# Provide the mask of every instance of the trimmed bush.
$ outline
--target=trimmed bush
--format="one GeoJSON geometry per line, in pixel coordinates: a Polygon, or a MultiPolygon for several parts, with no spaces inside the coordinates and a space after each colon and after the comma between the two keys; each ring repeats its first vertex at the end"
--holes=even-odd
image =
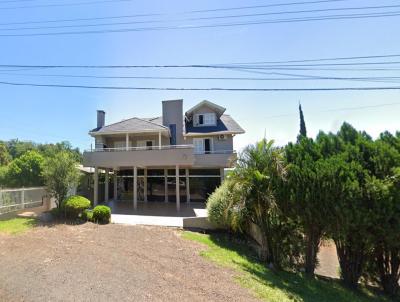
{"type": "Polygon", "coordinates": [[[111,210],[109,207],[101,205],[100,205],[98,206],[97,206],[93,209],[92,220],[94,222],[105,224],[109,223],[111,219],[111,210]]]}
{"type": "Polygon", "coordinates": [[[88,209],[84,211],[82,217],[88,221],[92,221],[93,217],[93,210],[88,209]]]}
{"type": "Polygon", "coordinates": [[[85,210],[89,209],[91,204],[89,200],[84,197],[80,196],[72,196],[68,198],[62,203],[62,209],[65,214],[66,217],[72,219],[83,218],[83,214],[85,210]]]}

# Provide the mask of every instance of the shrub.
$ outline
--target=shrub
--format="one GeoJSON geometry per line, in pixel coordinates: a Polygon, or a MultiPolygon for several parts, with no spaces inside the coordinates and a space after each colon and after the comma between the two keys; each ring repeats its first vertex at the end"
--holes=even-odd
{"type": "Polygon", "coordinates": [[[82,218],[87,220],[88,221],[92,221],[93,217],[93,210],[87,209],[83,212],[82,218]]]}
{"type": "Polygon", "coordinates": [[[89,200],[84,197],[80,196],[72,196],[68,198],[62,203],[62,208],[67,218],[76,219],[82,217],[85,210],[90,208],[91,204],[89,200]]]}
{"type": "Polygon", "coordinates": [[[100,206],[96,206],[93,210],[92,219],[92,221],[99,223],[103,223],[105,224],[110,222],[111,218],[111,210],[109,207],[101,205],[98,205],[100,206]]]}
{"type": "Polygon", "coordinates": [[[242,220],[239,214],[235,209],[235,204],[238,199],[238,192],[235,187],[235,185],[231,180],[226,180],[210,195],[207,201],[208,220],[217,226],[221,228],[229,228],[235,230],[242,230],[242,220]]]}

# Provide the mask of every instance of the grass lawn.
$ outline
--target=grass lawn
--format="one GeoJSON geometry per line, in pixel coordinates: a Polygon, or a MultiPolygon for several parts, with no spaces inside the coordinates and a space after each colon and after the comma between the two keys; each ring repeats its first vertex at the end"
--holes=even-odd
{"type": "Polygon", "coordinates": [[[32,228],[37,224],[37,220],[33,218],[11,218],[13,219],[1,220],[0,221],[0,233],[5,233],[15,235],[13,234],[18,234],[26,231],[32,228]]]}
{"type": "Polygon", "coordinates": [[[207,235],[190,232],[183,232],[182,237],[191,240],[204,244],[209,247],[205,251],[201,252],[202,256],[222,266],[228,267],[238,271],[236,281],[243,286],[250,289],[255,295],[265,301],[275,302],[292,301],[333,301],[337,302],[346,301],[362,302],[390,301],[379,295],[377,295],[362,287],[359,292],[354,292],[342,287],[338,281],[322,279],[320,278],[314,279],[308,278],[300,274],[284,272],[276,273],[267,268],[257,260],[253,251],[246,245],[233,242],[224,234],[215,234],[207,235]]]}

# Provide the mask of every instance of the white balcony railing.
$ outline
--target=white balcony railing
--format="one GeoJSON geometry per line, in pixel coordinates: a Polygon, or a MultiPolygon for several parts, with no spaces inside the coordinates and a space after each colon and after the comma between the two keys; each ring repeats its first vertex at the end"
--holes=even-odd
{"type": "Polygon", "coordinates": [[[153,146],[133,147],[129,147],[109,148],[97,148],[84,151],[87,152],[111,152],[130,151],[134,151],[155,150],[160,150],[181,149],[192,149],[195,147],[192,145],[162,145],[160,146],[153,146]]]}
{"type": "Polygon", "coordinates": [[[234,150],[212,150],[208,151],[202,150],[195,150],[193,145],[162,145],[160,146],[152,146],[134,147],[130,147],[108,148],[98,148],[87,150],[84,151],[87,152],[111,152],[132,151],[136,151],[157,150],[161,150],[182,149],[193,149],[193,153],[196,155],[211,154],[234,154],[237,152],[234,150]]]}

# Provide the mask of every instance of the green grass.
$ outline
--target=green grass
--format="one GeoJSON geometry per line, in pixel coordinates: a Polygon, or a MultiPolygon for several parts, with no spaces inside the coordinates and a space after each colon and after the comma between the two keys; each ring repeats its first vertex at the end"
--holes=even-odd
{"type": "Polygon", "coordinates": [[[13,219],[1,220],[0,221],[0,233],[5,233],[15,235],[15,234],[19,234],[28,230],[32,228],[37,224],[37,220],[33,218],[11,218],[13,219]]]}
{"type": "Polygon", "coordinates": [[[256,296],[265,301],[275,302],[294,301],[317,301],[315,302],[332,301],[338,302],[345,301],[363,302],[388,301],[389,300],[362,287],[358,293],[342,287],[338,281],[319,278],[313,279],[303,276],[305,275],[286,272],[274,272],[267,268],[257,260],[254,253],[249,247],[244,244],[236,243],[229,240],[227,234],[217,234],[207,235],[190,232],[183,232],[182,237],[194,241],[204,244],[209,248],[201,252],[202,256],[222,266],[231,268],[237,271],[236,280],[242,286],[249,289],[256,296]]]}

